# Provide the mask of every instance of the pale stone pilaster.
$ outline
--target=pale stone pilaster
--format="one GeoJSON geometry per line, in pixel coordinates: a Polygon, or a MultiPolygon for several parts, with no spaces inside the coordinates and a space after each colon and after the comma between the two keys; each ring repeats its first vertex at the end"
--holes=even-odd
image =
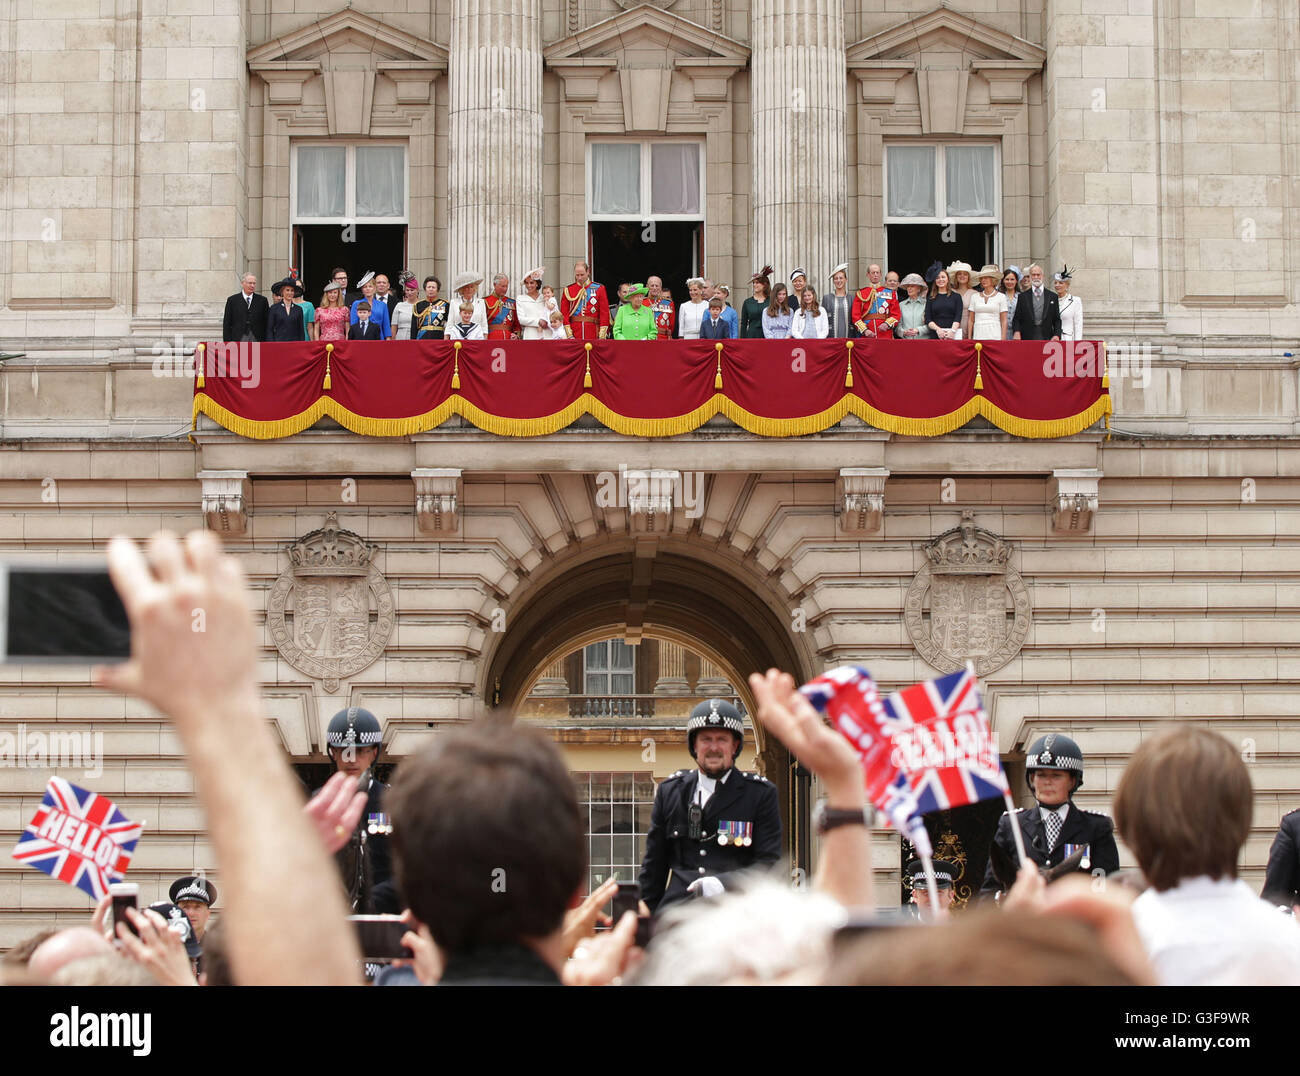
{"type": "Polygon", "coordinates": [[[753,207],[751,257],[755,266],[772,263],[779,279],[785,279],[792,268],[803,266],[819,296],[831,267],[847,255],[846,217],[844,0],[818,0],[795,11],[777,0],[754,0],[751,17],[753,130],[751,156],[753,207]]]}
{"type": "Polygon", "coordinates": [[[654,694],[660,696],[683,696],[691,694],[685,672],[685,649],[679,644],[665,640],[659,640],[659,674],[654,686],[654,694]]]}
{"type": "Polygon", "coordinates": [[[728,697],[735,694],[733,687],[726,678],[724,672],[714,663],[702,656],[700,668],[700,675],[695,687],[695,695],[714,697],[728,697]]]}
{"type": "Polygon", "coordinates": [[[500,271],[510,275],[513,289],[522,275],[542,263],[542,59],[540,30],[541,0],[527,0],[521,5],[499,0],[466,0],[453,5],[449,56],[450,100],[448,135],[449,192],[448,267],[450,277],[468,269],[485,275],[484,293],[490,289],[492,275],[500,271]]]}
{"type": "Polygon", "coordinates": [[[566,696],[569,692],[568,682],[564,674],[564,659],[557,659],[546,667],[542,677],[538,679],[531,692],[532,696],[557,697],[566,696]]]}

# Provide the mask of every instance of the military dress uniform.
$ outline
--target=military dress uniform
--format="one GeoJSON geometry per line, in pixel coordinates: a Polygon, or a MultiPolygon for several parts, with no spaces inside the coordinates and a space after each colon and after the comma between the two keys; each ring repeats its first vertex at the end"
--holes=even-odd
{"type": "Polygon", "coordinates": [[[643,898],[652,912],[687,897],[687,886],[700,877],[716,877],[728,889],[737,881],[738,873],[751,868],[772,866],[780,859],[782,834],[776,785],[761,776],[731,768],[724,779],[719,777],[714,791],[692,822],[692,805],[696,803],[701,773],[698,769],[680,770],[665,779],[657,790],[639,879],[643,898]]]}
{"type": "Polygon", "coordinates": [[[657,339],[662,340],[672,339],[674,335],[676,320],[674,305],[670,299],[662,297],[649,305],[654,314],[657,334],[657,339]]]}
{"type": "Polygon", "coordinates": [[[501,297],[493,294],[486,297],[484,301],[487,318],[487,340],[509,340],[516,339],[521,330],[517,317],[515,300],[509,297],[501,297]]]}
{"type": "Polygon", "coordinates": [[[609,306],[606,292],[603,286],[592,281],[583,286],[574,282],[562,290],[560,297],[560,311],[569,336],[574,339],[585,340],[595,340],[602,337],[601,329],[607,335],[611,324],[609,306]]]}
{"type": "Polygon", "coordinates": [[[892,338],[893,330],[902,318],[896,291],[886,287],[872,286],[859,290],[854,298],[850,317],[854,326],[865,323],[866,329],[863,335],[870,338],[892,338]]]}

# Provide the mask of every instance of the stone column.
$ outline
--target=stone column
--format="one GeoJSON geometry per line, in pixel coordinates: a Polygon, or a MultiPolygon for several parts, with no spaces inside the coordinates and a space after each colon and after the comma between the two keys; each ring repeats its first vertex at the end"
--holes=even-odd
{"type": "Polygon", "coordinates": [[[685,675],[685,649],[679,644],[660,639],[658,646],[659,657],[658,676],[653,689],[655,696],[685,696],[690,694],[689,684],[685,675]]]}
{"type": "Polygon", "coordinates": [[[541,0],[457,0],[453,5],[450,37],[448,142],[449,206],[447,269],[449,278],[469,269],[486,277],[480,295],[490,290],[492,275],[501,271],[511,276],[511,294],[518,292],[519,277],[542,263],[542,105],[541,0]]]}
{"type": "Polygon", "coordinates": [[[695,688],[696,696],[717,697],[730,697],[736,693],[721,669],[715,664],[701,656],[700,675],[695,688]]]}
{"type": "MultiPolygon", "coordinates": [[[[755,268],[769,262],[776,268],[775,280],[786,280],[791,269],[801,266],[808,270],[810,285],[821,295],[832,266],[849,256],[846,226],[845,38],[843,0],[814,0],[793,10],[784,0],[753,0],[751,21],[752,171],[753,227],[751,231],[751,260],[755,268]]],[[[852,265],[852,272],[865,279],[865,272],[852,265]]]]}
{"type": "Polygon", "coordinates": [[[537,682],[531,692],[531,696],[559,697],[569,695],[568,683],[564,673],[564,659],[558,659],[547,666],[542,677],[537,682]]]}

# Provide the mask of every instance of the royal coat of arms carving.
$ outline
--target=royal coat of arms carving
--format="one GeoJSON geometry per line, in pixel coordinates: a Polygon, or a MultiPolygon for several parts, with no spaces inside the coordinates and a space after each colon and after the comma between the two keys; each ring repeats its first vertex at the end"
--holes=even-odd
{"type": "Polygon", "coordinates": [[[381,655],[394,627],[394,602],[390,588],[373,561],[379,547],[367,544],[355,533],[340,529],[336,514],[330,513],[324,526],[286,548],[290,566],[273,584],[268,601],[267,617],[271,638],[281,655],[294,668],[324,682],[326,692],[337,692],[341,680],[362,670],[381,655]]]}
{"type": "Polygon", "coordinates": [[[905,624],[915,647],[924,659],[941,672],[952,672],[973,661],[977,675],[986,675],[1004,666],[1019,652],[1027,636],[1032,614],[1028,591],[1018,572],[1009,565],[1010,547],[996,535],[976,526],[968,514],[959,525],[924,546],[927,562],[913,579],[905,599],[905,624]]]}

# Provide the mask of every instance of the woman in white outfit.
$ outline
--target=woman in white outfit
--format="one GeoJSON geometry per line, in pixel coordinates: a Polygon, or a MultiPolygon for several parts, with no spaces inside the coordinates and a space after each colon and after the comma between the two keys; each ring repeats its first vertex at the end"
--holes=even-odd
{"type": "Polygon", "coordinates": [[[708,303],[702,299],[704,281],[700,278],[690,278],[687,282],[690,299],[680,304],[678,312],[677,325],[681,339],[700,339],[700,325],[708,312],[708,303]]]}
{"type": "Polygon", "coordinates": [[[1071,273],[1068,265],[1064,265],[1062,271],[1054,275],[1055,288],[1058,296],[1061,324],[1061,340],[1079,341],[1083,339],[1083,315],[1081,301],[1070,293],[1071,273]]]}
{"type": "Polygon", "coordinates": [[[550,322],[549,311],[541,292],[545,268],[536,268],[523,278],[522,282],[525,292],[516,296],[516,316],[521,327],[523,340],[537,340],[549,338],[550,322]]]}
{"type": "Polygon", "coordinates": [[[970,301],[966,316],[966,326],[967,338],[978,341],[1000,341],[1005,339],[1008,307],[1006,296],[996,289],[1001,273],[996,265],[986,264],[979,272],[978,277],[981,288],[970,301]]]}
{"type": "Polygon", "coordinates": [[[812,287],[806,287],[801,294],[801,307],[793,316],[790,324],[789,337],[796,339],[825,339],[829,332],[829,320],[826,311],[818,307],[816,292],[812,287]]]}

